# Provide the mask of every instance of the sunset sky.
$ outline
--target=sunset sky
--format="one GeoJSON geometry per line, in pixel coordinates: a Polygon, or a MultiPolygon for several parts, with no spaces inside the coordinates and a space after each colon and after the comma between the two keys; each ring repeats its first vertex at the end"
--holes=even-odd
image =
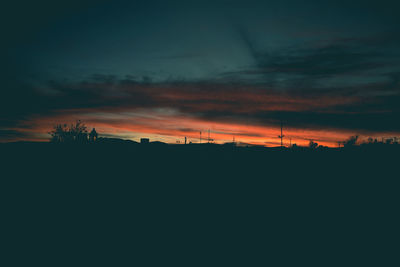
{"type": "Polygon", "coordinates": [[[277,0],[218,0],[74,1],[40,1],[15,1],[2,7],[1,26],[2,33],[1,52],[0,142],[23,140],[49,140],[48,132],[55,123],[69,123],[80,119],[90,128],[95,127],[101,136],[137,140],[143,137],[170,143],[183,142],[185,135],[191,142],[198,142],[200,130],[205,138],[209,129],[213,139],[218,143],[235,141],[270,146],[279,145],[280,121],[284,124],[285,144],[294,143],[304,145],[313,140],[324,145],[335,146],[352,135],[359,135],[363,138],[400,136],[400,1],[277,0]]]}

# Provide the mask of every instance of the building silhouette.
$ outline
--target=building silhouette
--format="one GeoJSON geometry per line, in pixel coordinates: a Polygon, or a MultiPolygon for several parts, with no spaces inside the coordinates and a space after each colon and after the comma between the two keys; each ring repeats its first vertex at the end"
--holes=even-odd
{"type": "Polygon", "coordinates": [[[141,138],[140,141],[141,144],[148,144],[150,142],[149,138],[141,138]]]}
{"type": "Polygon", "coordinates": [[[91,142],[95,142],[97,140],[98,136],[97,132],[96,132],[95,128],[93,128],[89,135],[89,141],[91,142]]]}

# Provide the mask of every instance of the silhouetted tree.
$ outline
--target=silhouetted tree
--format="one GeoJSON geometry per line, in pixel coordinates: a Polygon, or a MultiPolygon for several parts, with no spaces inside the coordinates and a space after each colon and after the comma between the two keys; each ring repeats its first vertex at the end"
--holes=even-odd
{"type": "Polygon", "coordinates": [[[310,140],[308,147],[312,149],[316,149],[318,147],[318,143],[317,143],[312,140],[310,140]]]}
{"type": "Polygon", "coordinates": [[[50,141],[53,142],[58,143],[67,142],[68,137],[68,133],[69,131],[66,124],[62,125],[60,124],[58,124],[54,126],[52,131],[49,132],[50,136],[51,134],[51,138],[50,141]]]}
{"type": "Polygon", "coordinates": [[[75,124],[71,124],[68,128],[66,123],[65,125],[58,124],[54,126],[52,131],[48,132],[51,136],[50,142],[63,143],[84,143],[88,141],[87,128],[84,123],[82,123],[79,119],[75,124]]]}
{"type": "Polygon", "coordinates": [[[356,145],[358,138],[358,136],[357,135],[349,137],[349,139],[344,142],[344,146],[347,147],[351,147],[356,145]]]}
{"type": "Polygon", "coordinates": [[[387,138],[385,141],[386,144],[393,144],[393,139],[391,138],[387,138]]]}

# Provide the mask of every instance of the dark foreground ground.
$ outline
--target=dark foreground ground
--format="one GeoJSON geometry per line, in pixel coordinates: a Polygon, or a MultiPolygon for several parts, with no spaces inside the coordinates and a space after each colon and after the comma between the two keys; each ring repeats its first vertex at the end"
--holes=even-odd
{"type": "Polygon", "coordinates": [[[2,239],[5,246],[3,251],[14,263],[7,266],[44,265],[51,266],[68,265],[90,266],[102,264],[110,266],[303,266],[358,266],[362,265],[383,266],[398,266],[399,188],[399,150],[397,146],[378,148],[335,149],[315,151],[282,151],[278,149],[242,148],[209,145],[195,146],[96,144],[81,146],[23,143],[19,144],[0,144],[1,157],[2,239]]]}

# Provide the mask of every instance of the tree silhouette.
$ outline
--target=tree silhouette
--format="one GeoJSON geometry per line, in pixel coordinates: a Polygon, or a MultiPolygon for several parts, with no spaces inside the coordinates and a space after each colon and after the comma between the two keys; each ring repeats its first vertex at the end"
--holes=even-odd
{"type": "Polygon", "coordinates": [[[316,149],[318,147],[318,143],[317,143],[312,140],[310,140],[308,147],[312,149],[316,149]]]}
{"type": "Polygon", "coordinates": [[[349,137],[349,139],[344,142],[344,146],[346,147],[350,147],[355,146],[359,137],[360,136],[357,135],[349,137]]]}
{"type": "Polygon", "coordinates": [[[87,128],[84,123],[82,123],[79,119],[75,124],[71,124],[68,128],[67,124],[58,124],[54,126],[52,131],[48,132],[51,136],[51,137],[50,141],[56,143],[84,143],[88,141],[88,135],[87,128]]]}
{"type": "Polygon", "coordinates": [[[66,142],[68,130],[66,124],[62,125],[60,124],[58,124],[54,126],[52,131],[48,132],[51,136],[50,142],[58,143],[65,142],[66,142]]]}

